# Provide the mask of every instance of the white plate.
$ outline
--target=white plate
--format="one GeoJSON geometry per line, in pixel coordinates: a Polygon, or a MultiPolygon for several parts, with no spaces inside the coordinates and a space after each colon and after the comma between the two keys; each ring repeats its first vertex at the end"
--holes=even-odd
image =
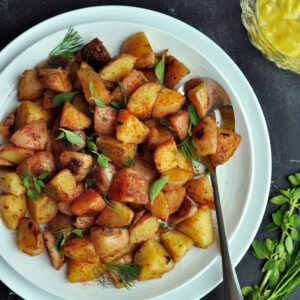
{"type": "MultiPolygon", "coordinates": [[[[0,54],[0,67],[3,71],[0,76],[0,98],[1,106],[0,119],[16,106],[17,83],[24,69],[32,68],[41,60],[47,56],[49,52],[63,37],[69,25],[73,25],[87,42],[97,35],[113,55],[117,54],[121,43],[128,35],[138,31],[145,31],[155,51],[167,48],[190,68],[193,76],[208,76],[220,82],[232,99],[236,115],[236,130],[244,138],[234,157],[225,165],[218,169],[221,197],[233,260],[236,265],[249,246],[257,230],[264,212],[269,189],[271,170],[271,156],[268,132],[260,106],[248,82],[233,62],[221,49],[205,36],[191,27],[177,20],[156,12],[137,8],[116,6],[105,6],[88,8],[74,11],[52,18],[30,29],[7,46],[0,54]]],[[[45,253],[37,257],[30,257],[18,251],[13,234],[0,223],[0,233],[3,241],[0,250],[0,279],[21,296],[30,299],[54,299],[54,295],[59,299],[98,299],[99,295],[104,299],[114,300],[129,296],[135,299],[183,299],[196,299],[206,294],[221,281],[221,266],[217,242],[208,250],[204,250],[193,248],[172,271],[164,275],[162,279],[139,283],[129,292],[112,288],[104,289],[95,283],[79,284],[70,284],[65,279],[64,272],[53,270],[45,253]]]]}

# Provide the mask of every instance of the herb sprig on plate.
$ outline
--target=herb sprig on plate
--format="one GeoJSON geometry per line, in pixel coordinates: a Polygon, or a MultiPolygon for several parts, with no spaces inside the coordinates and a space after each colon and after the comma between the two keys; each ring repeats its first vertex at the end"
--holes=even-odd
{"type": "Polygon", "coordinates": [[[75,144],[81,144],[81,145],[85,144],[85,143],[84,139],[80,137],[80,136],[73,132],[69,130],[65,129],[61,127],[58,130],[62,132],[57,136],[56,140],[63,139],[63,138],[67,139],[70,143],[75,144]]]}
{"type": "Polygon", "coordinates": [[[43,172],[43,173],[36,177],[31,174],[30,172],[26,172],[26,175],[21,177],[23,179],[23,183],[24,185],[27,189],[27,196],[34,200],[37,200],[37,193],[41,193],[43,188],[45,188],[45,185],[43,181],[48,175],[48,171],[43,172]]]}
{"type": "Polygon", "coordinates": [[[151,202],[154,200],[162,189],[169,179],[169,176],[165,176],[153,182],[150,186],[149,191],[151,202]]]}

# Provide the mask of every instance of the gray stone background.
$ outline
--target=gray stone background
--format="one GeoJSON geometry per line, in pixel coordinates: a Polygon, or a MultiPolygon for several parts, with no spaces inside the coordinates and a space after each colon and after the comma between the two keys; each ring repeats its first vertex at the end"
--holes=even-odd
{"type": "MultiPolygon", "coordinates": [[[[300,112],[300,77],[289,72],[278,69],[270,62],[265,59],[250,43],[245,29],[240,20],[241,10],[238,0],[166,0],[162,1],[150,0],[129,0],[119,1],[91,0],[87,1],[77,0],[0,0],[0,50],[17,36],[33,26],[46,19],[61,13],[80,8],[89,6],[118,4],[141,7],[158,11],[174,17],[187,23],[201,31],[214,41],[225,50],[240,68],[251,84],[258,98],[264,113],[270,133],[273,161],[272,185],[270,195],[274,194],[278,187],[282,188],[287,187],[286,176],[300,171],[300,142],[299,138],[300,126],[299,118],[300,112]]],[[[237,267],[237,273],[241,286],[258,284],[262,278],[261,267],[261,261],[253,257],[249,249],[247,253],[237,267]]],[[[270,215],[275,209],[274,205],[268,204],[263,220],[256,237],[261,240],[272,235],[262,233],[262,229],[271,220],[270,215]]],[[[209,300],[223,299],[223,287],[221,283],[217,288],[202,299],[209,300]]],[[[10,290],[0,282],[0,299],[20,299],[16,296],[9,296],[10,290]]],[[[300,288],[288,299],[295,300],[300,298],[300,288]]]]}

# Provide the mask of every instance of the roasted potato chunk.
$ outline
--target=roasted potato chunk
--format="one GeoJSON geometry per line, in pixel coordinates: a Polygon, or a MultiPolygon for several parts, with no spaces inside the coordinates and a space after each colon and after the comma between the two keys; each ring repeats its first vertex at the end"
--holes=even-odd
{"type": "Polygon", "coordinates": [[[105,136],[112,136],[115,130],[115,126],[114,126],[117,119],[117,110],[111,107],[107,106],[97,106],[95,107],[94,120],[94,129],[98,136],[102,135],[105,136]]]}
{"type": "Polygon", "coordinates": [[[14,164],[19,164],[25,160],[27,158],[33,155],[34,153],[34,151],[29,149],[25,149],[20,147],[16,147],[15,145],[11,144],[7,143],[9,144],[4,144],[0,145],[0,158],[4,159],[14,164]]]}
{"type": "Polygon", "coordinates": [[[133,253],[137,250],[138,246],[138,244],[132,244],[128,243],[121,251],[116,254],[112,256],[104,257],[102,259],[104,263],[110,263],[114,262],[118,259],[127,254],[133,253]]]}
{"type": "Polygon", "coordinates": [[[134,257],[134,261],[140,266],[142,267],[141,273],[139,274],[138,279],[140,281],[152,279],[156,278],[160,278],[163,274],[169,271],[174,268],[174,263],[166,249],[158,242],[152,239],[150,239],[143,243],[142,247],[137,251],[134,257]]]}
{"type": "Polygon", "coordinates": [[[62,255],[56,248],[56,239],[53,233],[49,231],[45,231],[43,235],[45,244],[51,261],[53,267],[57,270],[59,270],[62,266],[64,264],[64,260],[62,255]]]}
{"type": "Polygon", "coordinates": [[[161,87],[160,84],[156,83],[146,83],[138,88],[132,95],[129,100],[127,106],[127,110],[132,114],[141,119],[146,119],[150,117],[161,87]]]}
{"type": "Polygon", "coordinates": [[[157,232],[150,238],[158,242],[161,242],[160,237],[162,233],[169,231],[169,228],[167,227],[159,227],[159,230],[158,228],[157,232]]]}
{"type": "Polygon", "coordinates": [[[52,57],[49,57],[42,61],[35,67],[37,71],[45,70],[50,69],[60,69],[66,73],[67,75],[70,71],[72,62],[72,57],[56,56],[52,57]]]}
{"type": "Polygon", "coordinates": [[[213,244],[214,240],[213,221],[211,212],[208,206],[200,206],[195,214],[177,225],[178,230],[192,238],[194,242],[196,247],[207,248],[213,244]]]}
{"type": "Polygon", "coordinates": [[[0,189],[2,192],[12,194],[16,196],[20,196],[26,192],[26,190],[20,177],[16,172],[7,170],[0,170],[0,189]]]}
{"type": "Polygon", "coordinates": [[[54,104],[53,103],[53,99],[56,98],[54,97],[60,93],[47,89],[46,89],[44,93],[43,102],[42,106],[44,107],[42,108],[48,109],[55,108],[58,107],[54,104]]]}
{"type": "Polygon", "coordinates": [[[23,76],[21,82],[19,86],[19,99],[22,100],[33,100],[39,98],[42,94],[44,90],[44,88],[41,83],[38,77],[38,73],[36,71],[30,70],[26,70],[23,72],[23,76]]]}
{"type": "MultiPolygon", "coordinates": [[[[159,145],[173,138],[172,135],[169,130],[165,127],[158,125],[154,126],[152,126],[150,127],[150,131],[146,144],[146,148],[150,150],[150,151],[153,150],[159,145]]],[[[150,160],[153,161],[153,160],[154,159],[150,160]]]]}
{"type": "Polygon", "coordinates": [[[168,127],[172,130],[172,132],[173,130],[180,140],[184,140],[187,137],[188,133],[189,122],[190,120],[189,115],[187,111],[182,111],[172,115],[168,117],[169,122],[168,127]]]}
{"type": "Polygon", "coordinates": [[[109,190],[109,196],[111,200],[119,201],[124,202],[132,202],[138,204],[145,204],[149,202],[149,184],[141,173],[135,170],[128,168],[124,168],[119,170],[113,179],[111,186],[109,190]]]}
{"type": "Polygon", "coordinates": [[[35,256],[41,254],[44,250],[44,245],[43,234],[41,229],[37,223],[32,219],[28,218],[24,218],[20,220],[20,222],[18,230],[18,245],[20,250],[27,254],[31,256],[35,256]]]}
{"type": "MultiPolygon", "coordinates": [[[[60,227],[62,227],[67,228],[72,226],[72,219],[71,217],[59,212],[58,212],[54,218],[49,222],[48,226],[48,230],[51,231],[60,227]]],[[[69,234],[71,234],[67,231],[64,231],[62,232],[65,236],[66,239],[69,234]]],[[[52,234],[57,238],[59,236],[60,232],[57,232],[52,234]]]]}
{"type": "Polygon", "coordinates": [[[182,169],[189,171],[194,172],[194,170],[192,164],[186,157],[182,152],[181,150],[178,150],[177,156],[178,158],[178,163],[177,168],[182,169]]]}
{"type": "Polygon", "coordinates": [[[2,218],[7,228],[14,230],[18,227],[21,219],[25,216],[27,207],[26,204],[26,197],[25,195],[21,195],[17,196],[10,194],[0,194],[0,215],[2,218]]]}
{"type": "Polygon", "coordinates": [[[75,95],[72,101],[72,105],[75,107],[81,112],[86,115],[89,115],[89,108],[90,108],[89,104],[85,99],[84,94],[80,93],[79,93],[75,95]]]}
{"type": "Polygon", "coordinates": [[[14,166],[14,164],[4,159],[0,158],[0,167],[10,167],[14,166]]]}
{"type": "Polygon", "coordinates": [[[137,59],[134,66],[135,68],[140,69],[144,68],[151,65],[155,63],[155,55],[147,38],[144,32],[139,32],[129,37],[123,44],[121,48],[121,52],[130,54],[136,57],[137,59]]]}
{"type": "Polygon", "coordinates": [[[161,173],[161,177],[169,176],[169,178],[167,182],[164,186],[163,189],[164,191],[168,191],[175,190],[183,186],[186,182],[190,180],[194,177],[194,173],[193,172],[181,169],[178,169],[174,168],[176,169],[171,169],[163,172],[161,173]]]}
{"type": "Polygon", "coordinates": [[[159,219],[160,219],[165,222],[167,221],[170,213],[168,200],[165,195],[164,192],[160,191],[160,192],[155,199],[147,204],[146,207],[148,209],[151,211],[152,215],[159,219]]]}
{"type": "Polygon", "coordinates": [[[73,226],[76,228],[83,229],[87,229],[93,226],[95,220],[95,216],[77,216],[75,222],[73,222],[73,226]]]}
{"type": "Polygon", "coordinates": [[[138,171],[142,174],[149,183],[152,183],[157,177],[157,172],[154,166],[151,164],[145,161],[141,158],[140,157],[136,157],[134,160],[134,161],[130,166],[130,168],[138,171]]]}
{"type": "Polygon", "coordinates": [[[200,117],[204,117],[207,112],[209,108],[210,103],[209,102],[209,95],[208,90],[205,83],[203,82],[198,85],[192,89],[191,88],[188,92],[188,96],[189,102],[195,106],[200,117]]]}
{"type": "Polygon", "coordinates": [[[183,202],[186,191],[185,187],[182,187],[174,190],[168,191],[165,192],[165,195],[168,201],[169,207],[169,213],[172,214],[178,210],[182,203],[183,202]]]}
{"type": "Polygon", "coordinates": [[[173,90],[163,87],[158,94],[155,104],[152,111],[152,117],[155,118],[160,119],[165,117],[168,115],[176,113],[181,107],[183,105],[185,98],[182,94],[175,90],[173,90]]]}
{"type": "Polygon", "coordinates": [[[16,110],[15,109],[12,113],[7,116],[6,117],[1,123],[0,126],[0,134],[8,138],[13,134],[15,127],[16,110]]]}
{"type": "Polygon", "coordinates": [[[148,136],[150,131],[148,127],[142,123],[139,119],[125,110],[120,110],[118,114],[116,125],[116,138],[120,141],[126,144],[128,143],[133,144],[138,144],[142,143],[146,140],[148,136]]]}
{"type": "Polygon", "coordinates": [[[188,251],[193,245],[194,243],[192,239],[186,235],[178,231],[173,230],[175,231],[170,231],[163,233],[162,233],[160,238],[163,245],[167,250],[174,262],[178,262],[188,251]]]}
{"type": "Polygon", "coordinates": [[[64,71],[60,68],[56,69],[42,69],[38,71],[38,77],[41,83],[44,88],[59,92],[67,92],[71,91],[72,87],[71,83],[65,71],[64,71]]]}

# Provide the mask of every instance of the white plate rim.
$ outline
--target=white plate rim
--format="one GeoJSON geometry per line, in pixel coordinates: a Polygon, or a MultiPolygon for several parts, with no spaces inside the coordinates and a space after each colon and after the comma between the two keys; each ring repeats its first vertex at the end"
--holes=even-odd
{"type": "MultiPolygon", "coordinates": [[[[13,57],[28,45],[36,41],[42,35],[49,34],[65,27],[66,23],[65,18],[81,20],[83,21],[75,24],[85,23],[84,19],[86,18],[86,23],[92,22],[91,16],[92,12],[99,17],[99,13],[108,16],[108,12],[113,15],[118,15],[118,21],[121,19],[125,21],[134,21],[162,29],[162,24],[156,26],[151,23],[154,17],[165,22],[165,26],[172,28],[171,23],[177,26],[176,31],[173,26],[173,33],[179,34],[177,29],[185,30],[194,35],[199,34],[204,35],[192,27],[184,23],[166,15],[156,12],[139,8],[122,6],[99,6],[97,7],[85,8],[65,13],[47,20],[33,27],[18,37],[2,50],[0,56],[0,69],[13,57]],[[133,16],[138,16],[140,14],[142,17],[133,18],[133,16]],[[51,26],[51,32],[48,30],[51,26]],[[127,10],[126,14],[123,10],[127,10]],[[75,18],[80,16],[82,18],[75,18]]],[[[231,59],[227,55],[227,54],[209,39],[205,37],[220,54],[224,57],[229,64],[232,72],[235,72],[253,100],[257,116],[259,117],[261,134],[263,139],[266,152],[265,162],[266,170],[264,175],[266,180],[263,196],[262,207],[257,219],[257,226],[252,231],[251,237],[246,245],[238,255],[233,253],[233,260],[235,264],[239,261],[249,246],[258,228],[264,212],[269,189],[271,174],[271,157],[269,137],[263,114],[255,95],[245,77],[231,59]]],[[[203,293],[199,292],[198,296],[189,295],[196,298],[202,296],[219,283],[221,278],[217,278],[212,285],[203,293]]],[[[9,286],[11,286],[11,281],[0,278],[9,286]]],[[[5,263],[1,258],[0,263],[1,267],[6,268],[5,263]]],[[[188,291],[189,283],[180,288],[188,291]]],[[[213,264],[221,265],[219,257],[213,264]]],[[[17,292],[23,296],[23,290],[17,292]]],[[[169,32],[168,28],[163,28],[163,30],[169,32]]],[[[224,66],[223,75],[226,68],[224,66]]],[[[109,21],[112,21],[111,15],[109,21]]],[[[195,277],[194,281],[198,281],[195,277]]],[[[14,285],[14,290],[17,290],[14,285]]],[[[187,38],[185,35],[183,39],[187,38]]]]}

